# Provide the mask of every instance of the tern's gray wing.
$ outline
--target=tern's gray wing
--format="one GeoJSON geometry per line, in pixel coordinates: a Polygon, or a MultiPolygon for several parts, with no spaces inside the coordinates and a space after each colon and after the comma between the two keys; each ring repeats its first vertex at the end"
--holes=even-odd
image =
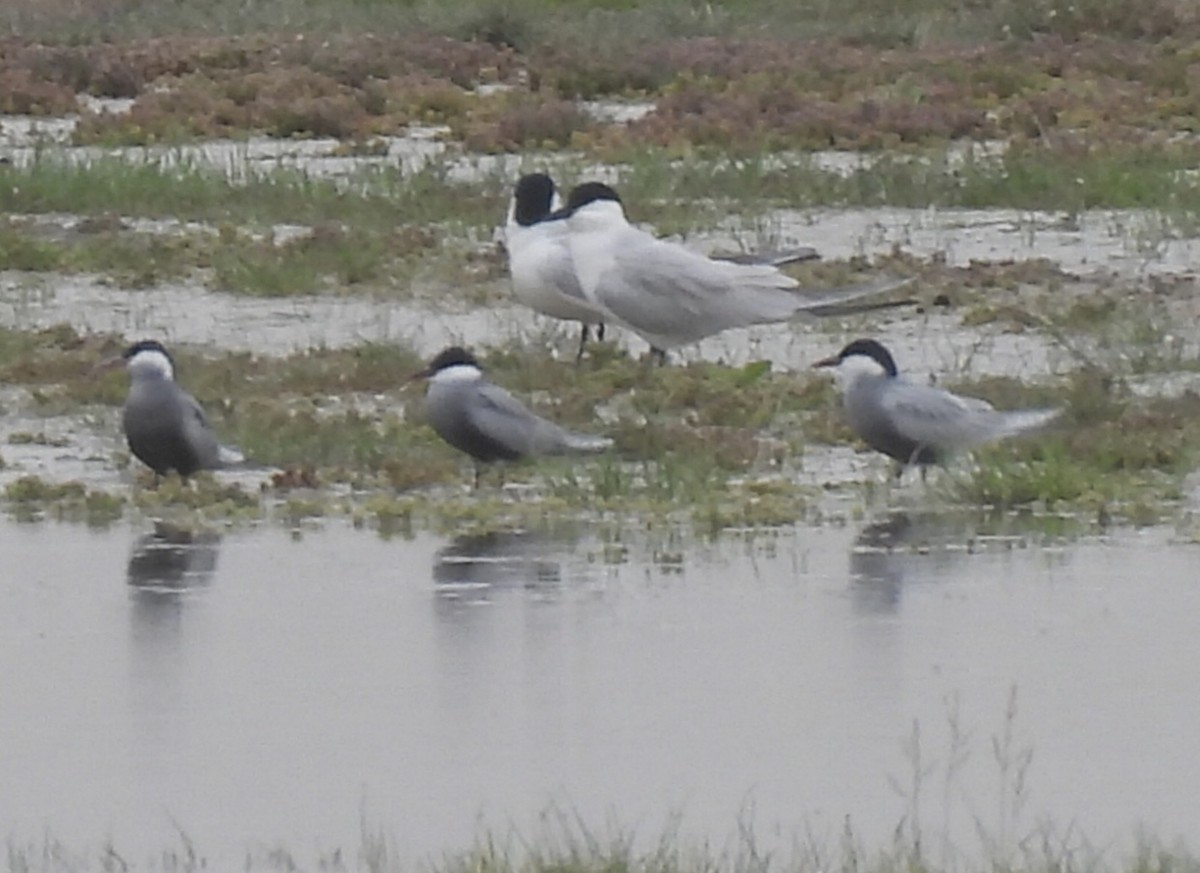
{"type": "Polygon", "coordinates": [[[173,382],[165,379],[134,379],[123,411],[123,424],[132,453],[161,475],[173,469],[188,477],[199,470],[217,467],[225,460],[220,446],[199,405],[193,397],[173,382]]]}
{"type": "Polygon", "coordinates": [[[546,242],[547,256],[538,259],[536,265],[537,277],[546,285],[553,288],[580,305],[593,310],[596,308],[585,297],[573,264],[565,235],[559,238],[552,238],[546,242]]]}
{"type": "MultiPolygon", "coordinates": [[[[920,445],[950,449],[969,446],[1001,438],[1035,425],[1032,418],[1022,426],[1016,426],[1026,412],[1005,413],[996,411],[988,402],[979,399],[962,397],[936,387],[916,384],[898,379],[891,381],[880,395],[881,408],[898,433],[920,445]]],[[[1028,411],[1037,415],[1039,423],[1048,419],[1039,411],[1028,411]]]]}
{"type": "Polygon", "coordinates": [[[889,278],[855,285],[820,289],[798,289],[796,280],[768,264],[737,264],[725,261],[716,261],[632,228],[616,244],[610,264],[601,273],[593,293],[599,306],[659,347],[688,343],[730,328],[788,320],[800,312],[821,315],[843,314],[837,305],[890,291],[910,281],[889,278]]]}
{"type": "Polygon", "coordinates": [[[965,399],[939,388],[916,384],[897,379],[888,384],[887,389],[880,393],[880,407],[899,433],[918,444],[930,446],[943,446],[968,445],[986,438],[988,420],[993,411],[968,403],[965,399]]]}
{"type": "Polygon", "coordinates": [[[514,227],[510,234],[509,263],[514,292],[518,300],[538,312],[556,318],[576,320],[589,323],[602,321],[602,315],[594,304],[586,298],[574,267],[567,238],[567,228],[563,221],[534,224],[531,228],[514,227]]]}
{"type": "Polygon", "coordinates": [[[640,233],[627,235],[614,250],[610,266],[600,274],[594,293],[599,304],[637,332],[672,339],[674,345],[693,341],[727,328],[789,318],[797,306],[789,293],[798,283],[770,265],[745,265],[713,260],[676,245],[640,233]]]}
{"type": "Polygon", "coordinates": [[[611,445],[611,440],[571,432],[533,413],[503,388],[488,382],[481,382],[472,392],[465,412],[471,425],[490,439],[516,454],[559,454],[572,451],[599,451],[611,445]]]}
{"type": "Polygon", "coordinates": [[[220,467],[221,457],[219,442],[200,405],[191,395],[182,389],[178,389],[179,401],[182,407],[182,423],[184,438],[195,453],[201,467],[205,469],[220,467]]]}

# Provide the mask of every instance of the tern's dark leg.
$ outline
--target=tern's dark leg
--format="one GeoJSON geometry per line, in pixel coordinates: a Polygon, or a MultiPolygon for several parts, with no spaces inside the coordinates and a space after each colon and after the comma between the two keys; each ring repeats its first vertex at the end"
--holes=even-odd
{"type": "Polygon", "coordinates": [[[665,366],[667,362],[667,353],[665,350],[651,346],[650,353],[651,360],[659,366],[665,366]]]}
{"type": "Polygon", "coordinates": [[[598,342],[603,342],[605,338],[605,324],[602,322],[598,322],[596,330],[596,337],[598,342]]]}
{"type": "Polygon", "coordinates": [[[576,358],[576,362],[578,363],[582,360],[587,342],[588,342],[590,334],[589,327],[586,323],[583,323],[581,332],[579,345],[576,358]]]}
{"type": "Polygon", "coordinates": [[[478,490],[480,486],[480,481],[482,469],[482,465],[476,461],[473,464],[473,470],[474,474],[473,479],[473,490],[478,490]]]}

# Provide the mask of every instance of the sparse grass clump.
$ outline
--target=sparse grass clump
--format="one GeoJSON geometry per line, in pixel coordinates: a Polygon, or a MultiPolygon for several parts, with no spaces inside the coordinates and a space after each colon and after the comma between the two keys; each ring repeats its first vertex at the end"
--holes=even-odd
{"type": "Polygon", "coordinates": [[[36,476],[24,476],[9,483],[5,488],[3,494],[7,510],[17,521],[37,521],[49,516],[61,520],[86,522],[89,526],[104,527],[119,519],[124,511],[125,498],[102,490],[93,490],[79,482],[48,482],[36,476]]]}
{"type": "Polygon", "coordinates": [[[186,482],[174,475],[158,479],[147,470],[139,470],[139,487],[134,491],[133,502],[142,511],[152,511],[166,507],[187,509],[201,518],[253,521],[264,516],[267,511],[258,494],[250,492],[238,484],[222,482],[218,477],[208,473],[201,474],[186,482]]]}
{"type": "Polygon", "coordinates": [[[273,239],[248,239],[240,235],[226,234],[229,244],[219,248],[213,259],[213,284],[218,289],[264,296],[285,296],[295,294],[309,294],[372,282],[382,277],[390,258],[387,240],[378,234],[357,233],[353,238],[338,228],[323,227],[278,245],[273,239]]]}
{"type": "Polygon", "coordinates": [[[1008,442],[978,450],[968,473],[951,476],[951,491],[955,500],[1004,508],[1039,503],[1052,507],[1104,507],[1113,517],[1132,512],[1144,521],[1144,505],[1158,505],[1156,520],[1180,499],[1183,479],[1200,461],[1200,398],[1189,392],[1177,400],[1129,400],[1109,407],[1105,418],[1076,417],[1068,406],[1068,413],[1075,421],[1053,428],[1046,434],[1008,442]]]}

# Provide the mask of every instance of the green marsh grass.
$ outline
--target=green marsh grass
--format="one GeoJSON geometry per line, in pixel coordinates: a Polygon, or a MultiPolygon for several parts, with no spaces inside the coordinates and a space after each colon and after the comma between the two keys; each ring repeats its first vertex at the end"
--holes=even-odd
{"type": "Polygon", "coordinates": [[[412,175],[389,169],[366,168],[354,177],[337,181],[317,178],[289,168],[235,174],[196,162],[101,158],[84,163],[59,159],[48,149],[27,166],[0,165],[0,209],[10,213],[64,213],[84,215],[111,213],[127,216],[203,221],[215,224],[246,225],[300,224],[316,227],[337,224],[347,228],[386,228],[439,225],[490,229],[503,216],[510,182],[490,175],[477,184],[447,182],[444,165],[435,164],[412,175]]]}
{"type": "Polygon", "coordinates": [[[1082,154],[1034,143],[1012,145],[998,155],[969,155],[964,161],[960,147],[937,147],[906,154],[884,154],[863,159],[844,171],[824,167],[819,159],[801,153],[773,154],[757,153],[739,157],[665,159],[661,153],[632,151],[620,156],[628,162],[619,177],[621,192],[629,192],[629,209],[643,220],[701,227],[716,225],[718,215],[731,209],[747,214],[782,207],[1016,208],[1076,212],[1088,209],[1149,209],[1186,217],[1200,212],[1200,179],[1193,174],[1199,165],[1194,155],[1176,148],[1161,149],[1139,146],[1096,147],[1082,154]]]}
{"type": "MultiPolygon", "coordinates": [[[[712,229],[727,215],[760,216],[772,209],[832,207],[993,208],[1060,210],[1072,215],[1088,209],[1149,209],[1160,216],[1161,233],[1190,232],[1200,211],[1200,163],[1186,149],[1112,145],[1077,153],[1037,144],[1015,145],[996,155],[962,158],[959,147],[940,147],[906,155],[884,155],[865,160],[843,172],[802,153],[769,154],[758,152],[741,157],[671,156],[659,150],[631,150],[618,155],[618,183],[632,219],[658,224],[662,233],[712,229]]],[[[47,153],[27,166],[0,166],[0,209],[16,214],[65,213],[193,220],[238,229],[284,224],[345,228],[352,243],[360,232],[404,232],[401,244],[414,247],[424,233],[469,239],[488,233],[502,221],[513,179],[490,169],[473,182],[448,182],[451,158],[434,159],[418,174],[366,167],[350,179],[321,179],[287,168],[231,176],[227,170],[184,161],[173,164],[108,158],[82,163],[59,160],[47,153]]],[[[20,237],[11,218],[0,241],[0,255],[29,269],[54,269],[54,255],[20,237]]],[[[559,181],[567,186],[587,174],[578,157],[547,158],[546,166],[559,169],[559,181]]]]}
{"type": "Polygon", "coordinates": [[[61,521],[81,521],[92,527],[106,527],[117,521],[123,514],[126,502],[125,497],[100,489],[93,489],[80,482],[50,482],[29,474],[7,484],[3,491],[3,498],[9,514],[18,521],[29,522],[51,518],[61,521]]]}
{"type": "MultiPolygon", "coordinates": [[[[732,368],[705,362],[656,369],[602,346],[582,365],[554,359],[545,350],[510,345],[479,351],[490,375],[535,410],[571,428],[613,436],[614,449],[597,457],[506,465],[484,486],[491,498],[466,493],[442,503],[456,516],[477,516],[506,480],[540,495],[527,511],[539,517],[554,506],[626,516],[665,515],[711,528],[792,523],[819,507],[820,500],[793,479],[812,444],[854,444],[829,379],[771,370],[764,361],[732,368]]],[[[382,516],[431,517],[421,502],[430,489],[465,489],[472,477],[468,460],[440,440],[424,420],[420,400],[423,388],[407,380],[423,363],[410,349],[388,344],[367,344],[345,349],[315,349],[281,358],[175,348],[178,379],[201,402],[222,439],[238,446],[257,464],[284,470],[265,485],[284,503],[295,489],[315,489],[331,507],[339,502],[328,489],[340,485],[368,495],[381,489],[419,501],[417,505],[379,505],[382,516]]],[[[1084,367],[1035,384],[997,377],[947,383],[951,388],[1007,408],[1052,406],[1065,408],[1064,418],[1041,433],[980,450],[937,477],[939,497],[953,505],[984,505],[1005,508],[1034,505],[1146,517],[1143,507],[1160,504],[1168,510],[1180,499],[1184,477],[1200,462],[1200,403],[1192,393],[1173,399],[1137,396],[1128,389],[1128,371],[1084,367]]],[[[126,390],[125,374],[90,377],[94,363],[120,351],[124,342],[114,337],[81,335],[67,327],[31,332],[0,330],[0,376],[11,384],[28,386],[34,410],[46,416],[121,404],[126,390]]],[[[237,501],[209,490],[196,499],[242,511],[237,501]]]]}

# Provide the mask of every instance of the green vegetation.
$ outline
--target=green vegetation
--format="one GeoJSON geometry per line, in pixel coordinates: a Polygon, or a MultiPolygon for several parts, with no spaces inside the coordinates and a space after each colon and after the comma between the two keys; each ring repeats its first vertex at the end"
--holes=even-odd
{"type": "Polygon", "coordinates": [[[83,521],[90,526],[104,527],[119,519],[124,511],[125,498],[99,489],[89,489],[79,482],[49,483],[35,476],[25,476],[11,482],[4,488],[3,495],[7,510],[17,521],[37,521],[48,517],[63,521],[83,521]]]}
{"type": "MultiPolygon", "coordinates": [[[[435,259],[446,240],[466,251],[502,220],[512,179],[494,170],[480,174],[477,181],[447,181],[453,157],[432,159],[423,172],[408,175],[366,167],[348,180],[325,180],[282,168],[233,180],[225,169],[196,162],[181,165],[110,158],[82,164],[66,163],[48,153],[27,166],[0,166],[0,207],[11,214],[72,213],[88,216],[123,216],[209,223],[209,233],[170,224],[153,233],[112,224],[72,240],[47,240],[24,222],[10,219],[0,228],[0,262],[10,269],[51,270],[95,269],[138,279],[138,264],[149,262],[147,280],[169,279],[186,267],[208,266],[221,252],[246,259],[269,242],[270,228],[283,224],[310,228],[288,251],[289,256],[347,262],[328,272],[345,274],[344,284],[387,274],[389,260],[435,259]]],[[[946,207],[1062,210],[1070,214],[1097,208],[1153,209],[1160,217],[1159,234],[1170,237],[1175,228],[1190,233],[1200,219],[1200,179],[1194,154],[1183,149],[1114,144],[1077,153],[1029,142],[989,156],[948,145],[864,159],[853,168],[833,168],[806,154],[726,156],[675,156],[660,150],[624,150],[616,154],[619,187],[634,219],[656,223],[664,233],[710,229],[729,213],[753,220],[776,208],[857,207],[946,207]]],[[[564,185],[585,174],[576,159],[548,160],[564,185]]]]}
{"type": "MultiPolygon", "coordinates": [[[[1167,847],[1140,833],[1130,848],[1094,847],[1073,827],[1044,822],[1023,841],[1016,841],[1013,824],[1002,818],[996,832],[985,829],[979,834],[986,860],[977,860],[940,840],[942,853],[955,852],[940,864],[929,857],[937,851],[924,845],[921,818],[901,821],[892,844],[882,848],[866,847],[849,819],[838,834],[798,833],[796,846],[784,851],[770,850],[753,831],[753,822],[737,822],[737,844],[717,854],[708,841],[696,845],[675,822],[654,838],[609,821],[597,832],[572,811],[553,807],[542,814],[536,834],[482,832],[468,848],[453,851],[420,866],[432,873],[733,873],[748,870],[785,873],[937,873],[979,873],[1001,869],[1018,873],[1060,873],[1084,869],[1098,873],[1196,873],[1200,862],[1183,847],[1167,847]]],[[[262,840],[238,862],[244,871],[342,870],[360,873],[397,873],[413,869],[383,825],[363,822],[360,845],[318,850],[289,848],[262,840]]],[[[79,848],[47,833],[27,842],[9,838],[7,869],[13,873],[131,869],[129,848],[111,842],[94,849],[79,848]]],[[[156,850],[152,856],[167,870],[190,871],[219,868],[222,858],[211,855],[180,826],[177,843],[156,850]]],[[[1012,755],[1011,772],[1003,770],[1005,801],[1018,810],[1025,796],[1021,787],[1012,785],[1026,770],[1025,749],[1000,747],[996,753],[1012,755]]]]}
{"type": "MultiPolygon", "coordinates": [[[[682,235],[737,223],[770,243],[772,210],[826,207],[987,207],[1056,211],[1068,225],[1092,208],[1145,209],[1130,242],[1145,252],[1200,226],[1200,165],[1187,139],[1200,125],[1193,79],[1200,15],[1178,0],[911,0],[667,2],[556,0],[473,0],[448,7],[428,0],[273,0],[188,4],[14,0],[0,15],[12,36],[0,54],[1,111],[51,115],[80,111],[72,143],[134,147],[115,157],[67,153],[47,142],[0,170],[0,268],[38,274],[87,273],[129,290],[186,282],[243,295],[347,294],[485,301],[503,287],[504,256],[492,243],[516,170],[482,161],[482,152],[530,152],[566,186],[610,164],[633,218],[682,235]],[[332,172],[300,156],[292,167],[256,168],[249,138],[339,140],[318,158],[351,158],[332,172]],[[391,138],[412,125],[439,125],[440,151],[416,172],[395,161],[391,138]],[[599,121],[579,99],[615,98],[652,104],[652,111],[627,125],[599,121]],[[132,100],[128,113],[78,103],[77,94],[132,100]],[[226,139],[208,155],[192,147],[217,136],[226,139]]],[[[801,482],[829,446],[852,443],[828,380],[758,362],[739,368],[707,363],[651,369],[612,345],[596,345],[580,367],[550,354],[561,333],[482,350],[492,376],[550,418],[615,437],[613,453],[580,463],[544,460],[494,473],[481,494],[464,494],[469,466],[423,424],[417,390],[404,380],[420,363],[412,349],[371,344],[270,358],[179,348],[180,381],[201,400],[223,437],[272,470],[261,493],[219,486],[137,488],[134,503],[300,520],[336,515],[399,530],[418,523],[580,514],[683,519],[706,531],[819,517],[822,493],[801,482]],[[515,502],[503,480],[531,497],[515,502]]],[[[1168,400],[1145,380],[1200,369],[1178,283],[1152,296],[1125,282],[1096,290],[1043,261],[956,267],[895,252],[872,263],[833,260],[795,268],[803,282],[839,283],[866,268],[917,277],[922,301],[949,300],[949,328],[1026,334],[1053,351],[1053,372],[1034,384],[992,379],[957,386],[1003,406],[1058,405],[1068,413],[1047,435],[986,449],[942,476],[936,497],[953,505],[1036,506],[1139,521],[1170,512],[1197,457],[1200,414],[1191,392],[1168,400]]],[[[87,374],[124,341],[62,327],[40,331],[0,328],[0,375],[31,415],[93,415],[107,428],[124,392],[123,377],[87,374]]],[[[19,488],[8,497],[17,506],[86,500],[88,491],[26,499],[19,488]]],[[[14,450],[47,439],[32,423],[8,438],[14,450]]]]}
{"type": "Polygon", "coordinates": [[[317,227],[335,223],[345,228],[404,229],[443,225],[472,228],[491,228],[505,209],[508,181],[492,176],[473,186],[448,185],[443,176],[445,168],[435,164],[423,172],[411,174],[368,168],[344,183],[314,178],[292,169],[248,173],[244,178],[233,179],[224,168],[215,168],[198,161],[162,161],[110,158],[81,163],[69,162],[48,151],[26,166],[0,164],[0,210],[10,213],[69,213],[94,216],[107,214],[210,222],[218,226],[267,226],[286,223],[317,227]]]}
{"type": "MultiPolygon", "coordinates": [[[[406,380],[422,363],[412,350],[386,343],[311,350],[281,358],[176,348],[179,380],[202,402],[220,435],[275,472],[263,475],[262,494],[213,487],[161,489],[134,498],[138,506],[153,507],[178,502],[222,515],[292,519],[343,516],[387,530],[417,525],[535,523],[557,516],[664,519],[715,533],[729,527],[768,526],[821,518],[824,497],[798,474],[821,464],[822,446],[853,444],[830,379],[815,374],[776,371],[765,360],[736,368],[705,361],[654,368],[609,344],[595,344],[582,365],[552,356],[550,335],[543,341],[479,349],[488,373],[539,412],[576,429],[609,433],[616,441],[611,454],[581,461],[548,459],[496,469],[479,492],[468,491],[469,463],[423,424],[419,388],[406,380]],[[505,482],[521,487],[522,500],[513,502],[500,487],[505,482]]],[[[1193,392],[1171,399],[1133,390],[1142,380],[1200,368],[1192,347],[1170,341],[1172,298],[1149,304],[1133,286],[1075,295],[1070,281],[1045,265],[1032,272],[1029,265],[955,268],[924,266],[930,291],[955,287],[964,324],[978,321],[985,310],[998,328],[1039,331],[1067,364],[1037,383],[994,377],[967,383],[945,374],[948,387],[1007,408],[1057,405],[1067,414],[1045,434],[986,448],[933,474],[938,502],[1005,509],[1033,506],[1100,519],[1143,523],[1171,518],[1181,500],[1183,479],[1200,461],[1200,405],[1193,392]],[[1021,306],[985,308],[998,289],[1021,306]],[[1049,278],[1053,290],[1037,290],[1049,278]]],[[[0,330],[0,379],[29,387],[27,408],[37,415],[60,415],[122,402],[125,376],[90,377],[92,364],[121,350],[122,340],[59,328],[34,332],[0,330]]],[[[12,436],[12,445],[40,442],[37,427],[12,436]]],[[[818,273],[841,273],[837,264],[812,267],[818,273]]],[[[859,486],[847,482],[828,486],[844,493],[859,486]]],[[[879,483],[886,477],[884,459],[878,458],[879,483]]]]}

